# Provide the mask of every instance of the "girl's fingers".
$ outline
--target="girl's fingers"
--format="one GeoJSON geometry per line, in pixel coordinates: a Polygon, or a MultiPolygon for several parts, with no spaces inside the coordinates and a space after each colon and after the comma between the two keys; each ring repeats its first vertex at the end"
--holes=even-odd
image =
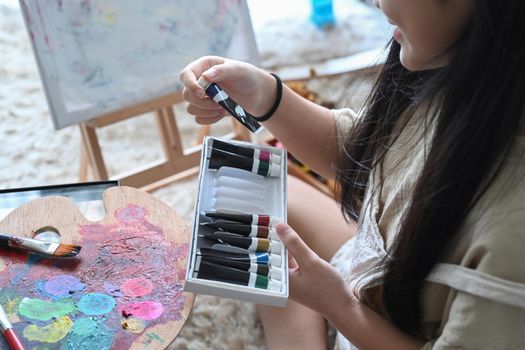
{"type": "Polygon", "coordinates": [[[201,86],[197,84],[197,80],[203,72],[215,65],[221,64],[225,62],[223,58],[215,56],[204,56],[191,63],[184,68],[181,72],[179,77],[184,86],[194,94],[200,98],[204,98],[205,94],[204,90],[201,86]]]}
{"type": "Polygon", "coordinates": [[[184,88],[182,94],[184,99],[192,105],[193,105],[201,109],[208,110],[212,110],[219,111],[223,108],[222,107],[211,99],[209,98],[201,98],[197,96],[192,92],[188,89],[184,88]]]}
{"type": "Polygon", "coordinates": [[[219,121],[224,116],[214,117],[205,117],[197,116],[196,115],[195,120],[198,124],[204,125],[208,125],[213,124],[219,121]]]}
{"type": "Polygon", "coordinates": [[[195,116],[206,117],[220,117],[224,116],[225,112],[223,108],[217,109],[203,109],[191,104],[186,107],[187,112],[195,116]]]}
{"type": "Polygon", "coordinates": [[[291,227],[283,223],[281,223],[276,226],[276,230],[283,243],[294,258],[299,266],[306,267],[311,265],[315,259],[316,255],[306,244],[300,237],[291,227]]]}

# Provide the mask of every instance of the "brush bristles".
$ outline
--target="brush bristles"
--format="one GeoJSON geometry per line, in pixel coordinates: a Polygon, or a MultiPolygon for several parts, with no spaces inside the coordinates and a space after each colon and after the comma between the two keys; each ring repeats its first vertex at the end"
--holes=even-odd
{"type": "Polygon", "coordinates": [[[57,248],[53,254],[53,256],[66,257],[73,257],[77,255],[81,249],[81,246],[72,244],[67,244],[61,243],[57,248]]]}

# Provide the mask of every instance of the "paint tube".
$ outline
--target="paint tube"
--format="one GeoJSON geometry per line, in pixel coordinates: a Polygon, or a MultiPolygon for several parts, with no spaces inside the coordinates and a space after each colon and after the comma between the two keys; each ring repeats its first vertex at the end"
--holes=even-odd
{"type": "Polygon", "coordinates": [[[264,202],[264,198],[263,194],[258,194],[254,192],[249,191],[232,187],[224,186],[218,186],[213,189],[213,195],[216,197],[226,197],[247,200],[255,204],[261,204],[264,202]]]}
{"type": "Polygon", "coordinates": [[[210,218],[215,219],[221,219],[228,220],[250,225],[269,226],[274,226],[283,221],[281,219],[264,214],[244,214],[240,213],[238,214],[223,212],[205,212],[204,215],[210,218]]]}
{"type": "Polygon", "coordinates": [[[247,180],[229,176],[216,176],[215,179],[215,186],[235,187],[236,188],[261,194],[265,192],[265,187],[258,183],[247,180]]]}
{"type": "Polygon", "coordinates": [[[204,260],[199,256],[197,256],[195,270],[196,278],[206,279],[235,284],[258,288],[267,290],[280,291],[282,286],[281,282],[261,275],[241,270],[234,268],[212,263],[204,260]]]}
{"type": "Polygon", "coordinates": [[[197,82],[205,91],[207,95],[220,105],[237,120],[244,126],[253,133],[257,133],[263,130],[262,126],[254,119],[252,115],[244,111],[244,109],[233,100],[228,95],[220,86],[215,83],[211,83],[205,80],[205,78],[201,76],[197,82]]]}
{"type": "Polygon", "coordinates": [[[266,252],[276,254],[281,254],[282,248],[282,244],[279,242],[273,242],[269,240],[264,238],[246,237],[234,233],[228,232],[217,231],[213,233],[208,233],[203,235],[206,239],[239,247],[245,249],[249,251],[258,252],[266,252]]]}
{"type": "Polygon", "coordinates": [[[217,244],[208,249],[204,247],[200,248],[200,252],[210,255],[227,258],[231,260],[241,261],[260,264],[264,264],[269,265],[273,267],[281,267],[281,256],[279,255],[264,253],[255,253],[247,252],[246,250],[235,247],[217,244]]]}
{"type": "Polygon", "coordinates": [[[277,239],[278,237],[274,229],[267,226],[251,225],[242,224],[233,222],[216,220],[212,222],[205,222],[200,224],[203,226],[221,230],[241,235],[246,237],[267,238],[273,239],[277,239]]]}
{"type": "Polygon", "coordinates": [[[228,177],[239,180],[243,180],[254,185],[249,188],[251,189],[256,189],[266,191],[265,187],[266,181],[265,177],[251,172],[246,172],[245,170],[227,166],[224,166],[216,171],[216,178],[223,177],[223,176],[228,177]]]}
{"type": "Polygon", "coordinates": [[[214,197],[212,200],[213,210],[229,210],[247,212],[256,213],[260,213],[265,211],[263,208],[248,201],[233,198],[219,197],[214,197]]]}
{"type": "Polygon", "coordinates": [[[239,155],[214,148],[210,148],[210,153],[208,167],[210,169],[218,169],[224,166],[234,167],[240,169],[264,176],[276,177],[280,176],[281,168],[279,165],[239,155]]]}
{"type": "Polygon", "coordinates": [[[219,254],[203,252],[201,248],[201,251],[196,254],[201,256],[203,260],[214,263],[235,268],[245,271],[251,272],[270,277],[270,278],[280,280],[282,279],[282,269],[275,267],[271,267],[267,264],[262,264],[254,263],[237,259],[233,259],[229,257],[224,257],[225,254],[227,256],[229,255],[224,252],[218,252],[223,254],[223,255],[219,254]]]}
{"type": "Polygon", "coordinates": [[[256,148],[248,147],[222,141],[217,139],[212,139],[212,147],[225,151],[252,158],[276,164],[280,164],[281,160],[281,156],[268,151],[256,148]]]}

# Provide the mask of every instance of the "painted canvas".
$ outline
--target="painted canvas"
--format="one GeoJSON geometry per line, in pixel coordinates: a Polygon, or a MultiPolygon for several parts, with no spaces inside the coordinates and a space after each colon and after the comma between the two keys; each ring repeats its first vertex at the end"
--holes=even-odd
{"type": "Polygon", "coordinates": [[[205,54],[215,54],[258,63],[258,56],[246,0],[210,0],[204,1],[182,0],[117,0],[113,1],[87,0],[64,1],[60,0],[44,0],[38,1],[20,0],[26,24],[32,43],[55,126],[59,128],[92,119],[101,115],[175,92],[180,91],[181,87],[178,77],[180,70],[191,61],[205,54]]]}
{"type": "MultiPolygon", "coordinates": [[[[107,191],[104,195],[108,216],[101,222],[89,222],[82,217],[72,202],[62,197],[47,197],[30,202],[11,213],[0,224],[0,230],[27,232],[33,227],[52,224],[61,232],[63,240],[73,241],[83,247],[77,258],[50,259],[39,255],[4,249],[0,249],[0,301],[12,323],[15,331],[27,349],[162,349],[168,346],[177,334],[189,314],[195,295],[183,291],[183,287],[187,258],[189,231],[172,209],[146,193],[128,188],[116,187],[107,191]],[[47,220],[42,212],[48,209],[61,214],[50,214],[47,220]],[[18,224],[21,217],[26,217],[31,224],[18,224]],[[38,215],[30,215],[36,210],[40,211],[38,215]]],[[[2,338],[0,348],[9,349],[2,338]]]]}

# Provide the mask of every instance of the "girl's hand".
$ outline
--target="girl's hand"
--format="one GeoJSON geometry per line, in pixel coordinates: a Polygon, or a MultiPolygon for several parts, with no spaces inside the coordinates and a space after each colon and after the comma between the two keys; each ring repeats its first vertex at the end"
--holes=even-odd
{"type": "Polygon", "coordinates": [[[225,115],[225,110],[219,105],[205,95],[205,90],[196,82],[201,75],[209,82],[217,83],[226,91],[228,95],[248,112],[256,116],[266,114],[271,107],[275,99],[276,91],[275,79],[268,73],[248,63],[231,60],[215,56],[204,56],[191,63],[180,72],[180,79],[184,86],[183,97],[189,104],[186,111],[196,116],[197,124],[211,124],[216,122],[225,115]]]}
{"type": "Polygon", "coordinates": [[[290,298],[304,305],[321,314],[328,319],[337,314],[343,312],[348,312],[350,308],[357,306],[359,302],[349,289],[344,280],[337,270],[311,250],[293,229],[287,225],[282,223],[276,226],[276,230],[282,241],[288,250],[289,258],[289,268],[290,298]]]}

